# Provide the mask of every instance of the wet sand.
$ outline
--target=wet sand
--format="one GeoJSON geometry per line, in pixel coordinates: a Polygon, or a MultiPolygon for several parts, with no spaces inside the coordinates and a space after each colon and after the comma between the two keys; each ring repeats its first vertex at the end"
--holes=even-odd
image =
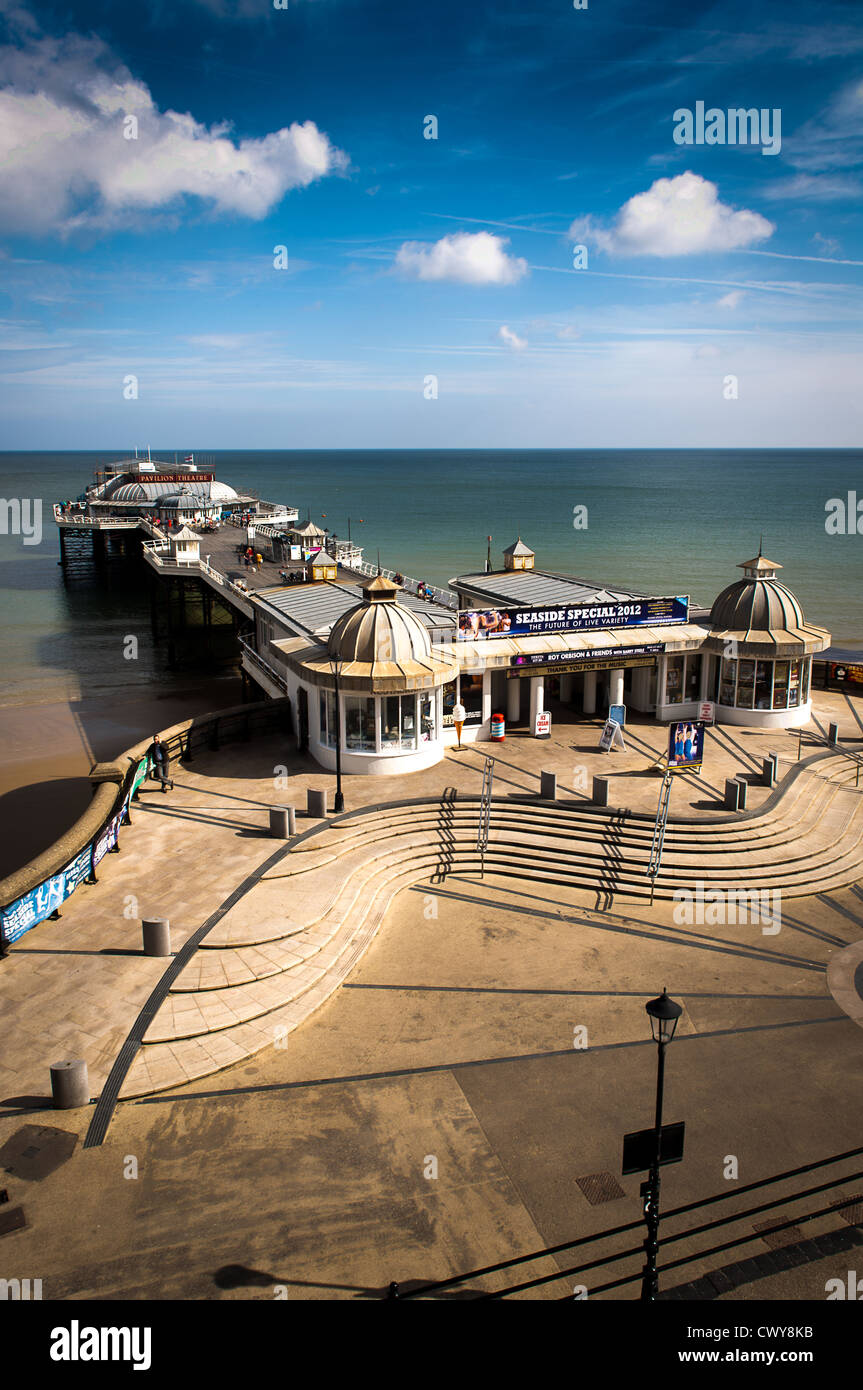
{"type": "Polygon", "coordinates": [[[242,702],[241,681],[236,675],[190,684],[182,690],[125,701],[94,699],[30,706],[0,707],[0,822],[4,828],[0,841],[0,878],[10,873],[38,855],[71,826],[92,799],[88,774],[94,762],[113,759],[135,742],[182,719],[242,702]]]}

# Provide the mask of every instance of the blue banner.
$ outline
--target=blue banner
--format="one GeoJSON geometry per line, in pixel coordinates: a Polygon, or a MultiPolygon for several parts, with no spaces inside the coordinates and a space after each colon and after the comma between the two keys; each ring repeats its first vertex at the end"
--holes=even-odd
{"type": "Polygon", "coordinates": [[[4,936],[7,943],[12,943],[52,914],[90,874],[92,850],[88,845],[65,868],[6,908],[2,909],[2,917],[4,936]]]}

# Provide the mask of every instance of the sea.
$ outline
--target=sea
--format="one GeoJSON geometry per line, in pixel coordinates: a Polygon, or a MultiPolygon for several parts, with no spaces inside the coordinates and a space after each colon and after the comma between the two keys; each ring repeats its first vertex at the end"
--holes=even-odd
{"type": "MultiPolygon", "coordinates": [[[[502,550],[519,536],[536,552],[536,566],[600,583],[630,586],[657,595],[689,594],[695,603],[709,605],[719,591],[741,575],[736,566],[759,551],[783,566],[780,576],[799,597],[808,618],[830,629],[835,645],[863,647],[863,534],[830,535],[825,527],[830,499],[848,497],[863,481],[861,451],[853,450],[589,450],[219,451],[196,457],[226,483],[292,505],[323,528],[363,545],[366,559],[442,587],[454,575],[484,570],[490,544],[492,568],[500,568],[502,550]]],[[[130,454],[123,447],[111,452],[0,453],[0,496],[42,504],[41,543],[25,545],[21,536],[0,533],[0,650],[0,707],[90,698],[122,703],[133,695],[188,683],[188,673],[171,673],[163,652],[150,642],[148,597],[139,575],[131,586],[115,574],[109,587],[92,576],[64,582],[50,504],[79,495],[97,468],[130,454]],[[138,635],[138,659],[124,659],[124,638],[138,635]]],[[[173,463],[175,450],[153,449],[153,456],[173,463]]]]}

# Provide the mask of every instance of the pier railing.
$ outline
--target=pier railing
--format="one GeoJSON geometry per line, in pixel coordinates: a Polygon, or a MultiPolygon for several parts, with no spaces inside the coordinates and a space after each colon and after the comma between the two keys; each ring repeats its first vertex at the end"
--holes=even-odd
{"type": "MultiPolygon", "coordinates": [[[[6,955],[7,947],[47,918],[60,918],[60,907],[78,887],[97,883],[96,868],[106,853],[120,852],[120,829],[131,824],[130,808],[150,772],[147,739],[126,750],[114,763],[97,763],[90,771],[93,801],[76,823],[47,850],[0,882],[0,958],[6,955]]],[[[255,734],[291,728],[290,700],[281,698],[237,706],[187,719],[159,733],[171,759],[188,762],[203,751],[217,751],[225,742],[250,739],[255,734]]]]}
{"type": "Polygon", "coordinates": [[[199,556],[178,556],[172,552],[171,544],[168,540],[144,544],[145,558],[158,568],[164,568],[200,571],[206,574],[219,586],[231,591],[247,601],[253,593],[240,581],[234,581],[230,579],[199,556]]]}
{"type": "MultiPolygon", "coordinates": [[[[408,576],[400,575],[396,580],[397,571],[378,567],[366,561],[359,561],[350,567],[365,575],[372,577],[380,574],[394,582],[398,582],[405,591],[418,596],[421,582],[408,576]]],[[[458,609],[458,598],[450,591],[441,589],[433,585],[425,584],[423,588],[431,593],[433,601],[454,611],[458,609]]]]}
{"type": "Polygon", "coordinates": [[[254,666],[258,668],[286,694],[287,690],[287,682],[284,672],[279,671],[263,659],[249,640],[241,637],[237,639],[246,659],[254,666]]]}

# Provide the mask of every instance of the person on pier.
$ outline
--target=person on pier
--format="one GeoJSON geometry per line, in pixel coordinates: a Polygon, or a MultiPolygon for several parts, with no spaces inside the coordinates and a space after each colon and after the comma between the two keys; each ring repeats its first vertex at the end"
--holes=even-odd
{"type": "Polygon", "coordinates": [[[161,741],[158,733],[154,735],[153,741],[148,750],[148,756],[152,773],[155,778],[161,782],[163,795],[167,793],[169,785],[173,791],[173,782],[169,777],[170,760],[167,748],[161,741]]]}

